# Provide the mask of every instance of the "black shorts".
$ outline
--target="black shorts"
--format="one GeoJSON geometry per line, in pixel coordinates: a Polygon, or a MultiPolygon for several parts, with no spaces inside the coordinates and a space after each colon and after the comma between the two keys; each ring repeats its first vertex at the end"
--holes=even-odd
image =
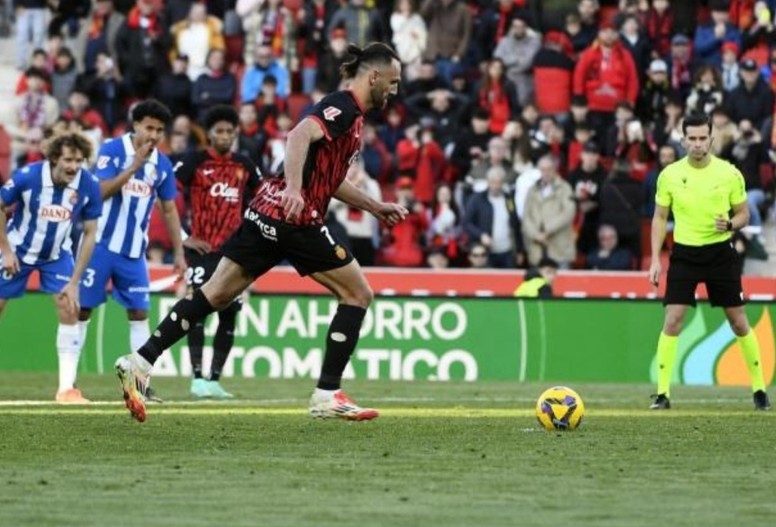
{"type": "Polygon", "coordinates": [[[695,291],[698,283],[705,283],[711,305],[722,307],[733,307],[745,305],[741,278],[742,270],[742,259],[729,240],[728,241],[698,247],[675,244],[671,253],[667,279],[666,292],[663,305],[674,304],[696,306],[695,291]]]}
{"type": "Polygon", "coordinates": [[[301,276],[327,271],[345,266],[354,259],[345,244],[335,239],[326,226],[306,226],[292,225],[249,211],[238,230],[229,238],[222,248],[223,255],[243,267],[247,272],[256,277],[261,276],[272,268],[284,261],[288,261],[301,276]]]}

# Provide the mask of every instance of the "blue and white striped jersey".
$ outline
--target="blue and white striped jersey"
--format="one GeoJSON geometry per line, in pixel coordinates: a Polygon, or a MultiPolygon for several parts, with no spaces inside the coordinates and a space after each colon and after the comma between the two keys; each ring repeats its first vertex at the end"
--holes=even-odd
{"type": "Polygon", "coordinates": [[[72,182],[66,186],[55,186],[52,180],[50,163],[45,161],[28,165],[16,171],[11,178],[0,190],[0,198],[6,206],[17,205],[8,227],[8,238],[21,262],[30,265],[35,265],[53,261],[70,252],[72,243],[70,233],[74,222],[97,219],[101,215],[102,203],[98,179],[82,168],[72,182]]]}
{"type": "MultiPolygon", "coordinates": [[[[97,238],[98,243],[103,244],[112,252],[132,258],[144,257],[147,243],[147,231],[153,204],[156,196],[165,201],[172,200],[176,197],[177,190],[171,163],[167,157],[154,148],[145,165],[123,186],[122,190],[104,201],[102,215],[99,222],[97,238]]],[[[106,141],[100,148],[94,174],[103,181],[116,177],[134,162],[135,150],[129,133],[120,137],[106,141]]]]}

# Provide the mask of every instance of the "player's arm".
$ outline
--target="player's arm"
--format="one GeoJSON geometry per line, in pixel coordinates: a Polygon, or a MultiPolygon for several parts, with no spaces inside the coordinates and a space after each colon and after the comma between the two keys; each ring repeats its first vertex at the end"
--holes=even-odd
{"type": "Polygon", "coordinates": [[[1,197],[0,199],[0,252],[2,255],[2,271],[12,275],[17,274],[20,270],[20,266],[17,258],[11,246],[7,236],[7,227],[6,208],[1,197]]]}
{"type": "Polygon", "coordinates": [[[186,263],[183,253],[183,249],[181,233],[181,224],[179,215],[174,200],[160,200],[160,207],[164,224],[173,246],[174,256],[174,265],[176,272],[182,276],[186,268],[186,263]]]}
{"type": "Polygon", "coordinates": [[[406,208],[394,203],[385,203],[377,201],[345,179],[333,196],[351,206],[368,212],[372,214],[380,220],[393,225],[405,219],[409,212],[406,208]]]}
{"type": "Polygon", "coordinates": [[[670,208],[656,203],[651,228],[651,263],[649,271],[649,280],[654,286],[658,286],[659,277],[662,271],[662,267],[660,261],[660,256],[667,230],[667,226],[670,208]]]}
{"type": "Polygon", "coordinates": [[[133,160],[129,167],[124,170],[119,172],[113,165],[113,161],[110,155],[101,151],[96,167],[95,174],[100,180],[100,186],[101,196],[103,200],[109,198],[118,193],[125,184],[133,177],[136,172],[142,168],[150,155],[154,147],[152,143],[146,143],[139,148],[136,152],[133,160]]]}
{"type": "Polygon", "coordinates": [[[718,232],[734,231],[739,230],[748,225],[750,217],[747,200],[732,206],[733,216],[728,219],[727,217],[720,216],[715,219],[715,227],[718,232]]]}
{"type": "Polygon", "coordinates": [[[70,282],[77,286],[91,258],[96,242],[96,236],[98,223],[97,219],[83,221],[83,232],[75,267],[70,282]]]}

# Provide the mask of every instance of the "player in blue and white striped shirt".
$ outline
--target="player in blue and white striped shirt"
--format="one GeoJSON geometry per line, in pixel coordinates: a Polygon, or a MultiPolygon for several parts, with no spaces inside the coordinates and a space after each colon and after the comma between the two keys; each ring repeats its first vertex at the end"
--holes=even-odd
{"type": "Polygon", "coordinates": [[[170,160],[155,147],[164,138],[165,128],[172,120],[168,108],[156,100],[149,99],[139,103],[132,110],[132,132],[105,142],[100,149],[95,170],[104,200],[102,215],[99,222],[96,248],[81,283],[81,311],[79,316],[81,335],[81,343],[85,341],[87,324],[93,309],[106,301],[106,284],[111,279],[113,296],[127,311],[130,328],[130,345],[132,350],[136,349],[148,339],[149,277],[146,260],[147,231],[155,198],[159,197],[165,225],[174,246],[176,271],[182,275],[186,268],[182,247],[180,221],[174,201],[177,193],[175,178],[170,160]]]}
{"type": "Polygon", "coordinates": [[[81,347],[77,322],[79,307],[79,282],[94,249],[97,229],[97,220],[101,214],[102,201],[98,180],[81,167],[91,153],[91,144],[85,137],[75,134],[65,134],[52,140],[47,153],[48,161],[31,164],[15,172],[0,191],[0,314],[10,298],[19,298],[24,294],[29,276],[35,270],[39,271],[42,291],[54,295],[59,322],[56,340],[59,360],[59,386],[55,401],[62,403],[84,403],[88,402],[75,387],[76,376],[81,347]],[[71,250],[71,232],[73,224],[83,220],[83,237],[75,264],[71,250]],[[13,216],[7,226],[4,208],[17,205],[13,216]]]}

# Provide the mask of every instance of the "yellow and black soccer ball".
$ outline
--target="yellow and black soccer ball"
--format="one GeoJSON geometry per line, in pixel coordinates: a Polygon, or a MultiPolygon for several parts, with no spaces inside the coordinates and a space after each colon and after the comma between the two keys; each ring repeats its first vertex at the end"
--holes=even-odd
{"type": "Polygon", "coordinates": [[[562,386],[557,386],[548,389],[542,393],[537,402],[536,409],[536,415],[539,422],[548,431],[560,430],[574,430],[580,425],[585,412],[584,404],[580,396],[572,389],[562,386]]]}

